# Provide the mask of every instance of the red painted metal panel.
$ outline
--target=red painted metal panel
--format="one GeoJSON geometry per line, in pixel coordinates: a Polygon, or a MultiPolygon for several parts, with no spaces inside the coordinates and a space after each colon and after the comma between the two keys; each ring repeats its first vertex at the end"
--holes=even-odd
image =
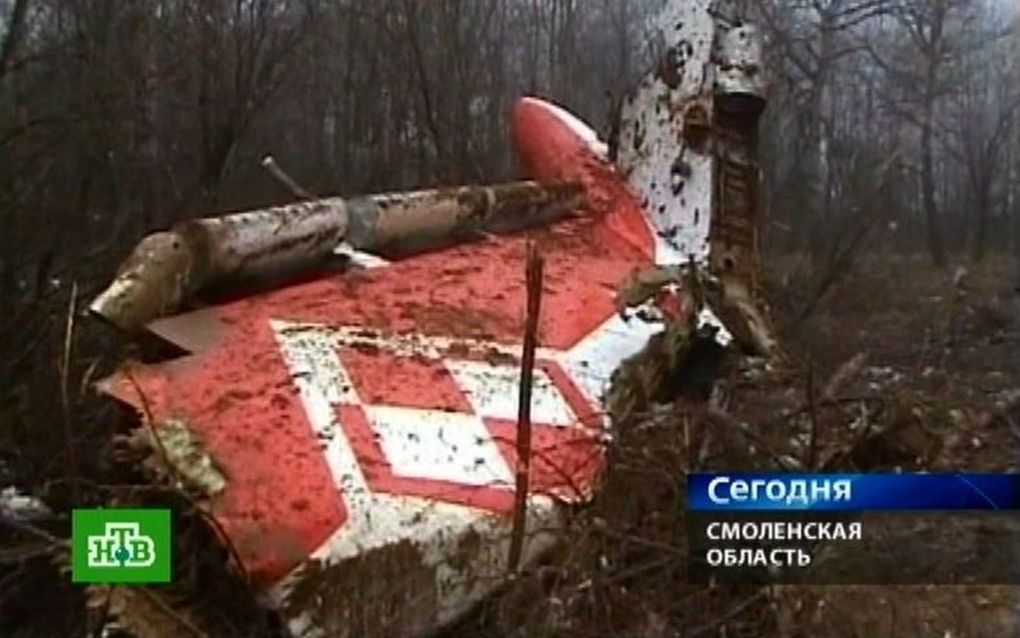
{"type": "Polygon", "coordinates": [[[163,334],[203,332],[200,349],[181,360],[129,369],[110,384],[110,391],[152,416],[156,423],[171,417],[184,420],[227,476],[227,489],[211,497],[211,509],[253,577],[267,587],[280,580],[343,531],[352,504],[322,431],[309,419],[309,399],[299,394],[299,375],[332,380],[321,396],[332,396],[329,418],[338,424],[370,491],[431,499],[504,514],[510,513],[514,488],[497,480],[515,467],[515,423],[501,412],[499,400],[470,394],[472,364],[482,365],[488,385],[501,389],[501,375],[516,368],[525,307],[524,268],[525,238],[536,241],[545,258],[546,280],[539,332],[540,370],[549,384],[547,411],[552,421],[567,413],[570,424],[535,422],[534,491],[568,498],[589,493],[602,463],[597,402],[552,355],[570,351],[613,317],[615,285],[634,269],[652,265],[653,242],[636,197],[588,139],[541,100],[524,100],[514,109],[514,139],[524,163],[537,179],[580,178],[590,205],[570,219],[524,234],[494,237],[399,261],[381,268],[343,273],[245,298],[195,314],[160,321],[163,334]],[[499,458],[492,483],[478,483],[470,468],[443,467],[443,455],[459,448],[442,438],[460,428],[482,428],[499,458]],[[282,341],[306,339],[302,330],[319,331],[322,340],[305,344],[329,370],[296,371],[295,361],[287,361],[282,341]],[[405,450],[402,416],[446,426],[418,452],[405,450]],[[280,337],[288,326],[296,326],[292,337],[280,337]]]}

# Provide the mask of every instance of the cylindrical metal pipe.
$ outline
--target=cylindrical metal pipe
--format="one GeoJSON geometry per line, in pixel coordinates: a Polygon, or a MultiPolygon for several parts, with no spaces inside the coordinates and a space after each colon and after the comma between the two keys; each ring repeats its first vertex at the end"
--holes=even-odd
{"type": "Polygon", "coordinates": [[[742,23],[724,30],[720,29],[717,41],[718,60],[715,91],[719,108],[756,115],[765,107],[766,80],[763,65],[764,60],[762,38],[756,26],[749,23],[742,23]]]}
{"type": "Polygon", "coordinates": [[[342,240],[359,250],[407,253],[444,241],[459,240],[478,232],[502,232],[547,222],[579,206],[583,197],[579,184],[541,185],[530,180],[487,187],[472,186],[367,196],[352,199],[328,198],[186,222],[144,238],[121,267],[112,284],[91,303],[89,310],[125,330],[136,330],[152,320],[177,311],[184,302],[203,289],[249,279],[312,268],[331,256],[342,240]]]}
{"type": "Polygon", "coordinates": [[[155,233],[144,238],[120,268],[113,282],[90,305],[91,312],[126,330],[135,330],[154,319],[174,312],[189,298],[204,287],[231,279],[249,277],[289,267],[302,262],[313,263],[329,254],[343,238],[348,222],[347,210],[343,199],[332,198],[184,222],[167,231],[155,233]]]}
{"type": "Polygon", "coordinates": [[[357,250],[405,253],[451,239],[462,238],[478,232],[503,232],[546,223],[579,206],[582,199],[581,186],[571,183],[541,184],[533,181],[523,181],[490,186],[470,186],[378,195],[349,201],[350,225],[345,240],[357,250]]]}

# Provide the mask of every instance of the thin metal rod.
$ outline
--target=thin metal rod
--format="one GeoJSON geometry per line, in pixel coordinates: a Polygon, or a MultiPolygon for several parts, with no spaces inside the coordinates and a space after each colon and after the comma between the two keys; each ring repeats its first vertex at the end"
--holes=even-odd
{"type": "Polygon", "coordinates": [[[526,525],[527,500],[530,484],[532,426],[531,421],[531,398],[543,282],[543,260],[534,243],[529,241],[527,245],[526,270],[527,309],[521,367],[516,443],[517,463],[515,482],[515,502],[513,518],[513,528],[508,560],[508,569],[512,572],[517,572],[520,562],[526,525]]]}
{"type": "Polygon", "coordinates": [[[309,191],[305,189],[293,178],[278,165],[272,155],[266,155],[261,162],[262,166],[279,182],[292,194],[302,200],[307,200],[314,199],[314,195],[309,191]]]}

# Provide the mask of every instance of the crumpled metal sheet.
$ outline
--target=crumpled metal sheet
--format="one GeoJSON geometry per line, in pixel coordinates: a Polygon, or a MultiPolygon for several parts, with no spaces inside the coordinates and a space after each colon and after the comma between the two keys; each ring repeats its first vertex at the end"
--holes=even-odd
{"type": "Polygon", "coordinates": [[[543,255],[546,273],[533,394],[533,466],[524,559],[532,560],[553,544],[566,505],[589,498],[602,468],[606,421],[599,401],[618,362],[640,349],[662,324],[654,308],[626,320],[615,307],[615,285],[634,269],[651,266],[652,245],[638,205],[611,165],[552,108],[538,100],[524,100],[515,110],[515,137],[532,172],[537,179],[581,178],[596,204],[572,218],[522,235],[494,237],[370,269],[329,276],[154,323],[153,331],[191,350],[190,356],[154,365],[128,366],[104,384],[105,390],[138,408],[161,437],[178,436],[182,424],[202,443],[198,468],[215,467],[226,486],[206,493],[207,505],[250,574],[299,635],[417,635],[454,620],[504,579],[511,527],[520,345],[523,326],[525,240],[534,241],[543,255]]]}
{"type": "Polygon", "coordinates": [[[538,182],[580,182],[588,205],[571,217],[521,234],[491,237],[410,258],[330,275],[149,324],[148,329],[190,351],[189,356],[154,365],[129,365],[102,385],[107,392],[137,407],[159,437],[176,433],[191,464],[206,505],[250,576],[297,636],[416,636],[452,622],[506,580],[516,451],[516,403],[525,302],[525,240],[535,241],[546,263],[533,398],[533,459],[523,559],[529,563],[555,543],[568,506],[591,497],[603,467],[607,425],[602,401],[614,371],[672,321],[691,311],[675,289],[680,265],[708,266],[719,228],[714,218],[729,200],[720,190],[719,153],[725,151],[711,64],[717,28],[707,2],[672,1],[663,15],[668,55],[625,108],[619,170],[609,163],[595,134],[566,111],[533,97],[519,101],[513,115],[513,138],[524,165],[538,182]],[[666,290],[620,304],[620,284],[628,279],[658,281],[666,290]],[[670,277],[640,277],[657,269],[672,273],[670,277]]]}
{"type": "Polygon", "coordinates": [[[623,104],[617,144],[618,163],[636,192],[643,194],[642,202],[655,235],[655,266],[669,270],[689,263],[711,272],[718,289],[701,320],[726,327],[723,338],[733,337],[746,351],[761,355],[775,354],[778,349],[758,288],[757,222],[759,169],[756,161],[758,120],[766,102],[761,36],[754,26],[741,20],[732,2],[721,0],[717,2],[668,2],[659,20],[662,50],[655,66],[623,104]]]}

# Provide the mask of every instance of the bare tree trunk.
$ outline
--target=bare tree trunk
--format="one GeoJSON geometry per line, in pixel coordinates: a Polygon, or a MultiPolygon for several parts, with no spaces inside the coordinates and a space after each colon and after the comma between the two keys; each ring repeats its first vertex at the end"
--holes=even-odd
{"type": "Polygon", "coordinates": [[[990,210],[992,206],[991,185],[987,180],[982,180],[975,198],[975,211],[976,225],[974,242],[972,246],[972,260],[979,263],[984,260],[987,250],[990,210]]]}
{"type": "Polygon", "coordinates": [[[921,134],[921,174],[922,202],[926,226],[928,249],[934,264],[939,268],[945,268],[947,264],[947,258],[945,244],[935,198],[935,185],[933,163],[933,121],[934,99],[933,95],[934,75],[934,69],[929,69],[929,81],[924,106],[924,111],[921,134]]]}
{"type": "Polygon", "coordinates": [[[1020,133],[1020,127],[1016,127],[1013,137],[1013,143],[1010,149],[1010,166],[1008,175],[1009,189],[1009,194],[1007,198],[1006,213],[1013,221],[1013,240],[1006,245],[1012,245],[1014,254],[1020,254],[1020,189],[1016,186],[1020,178],[1020,133]]]}

